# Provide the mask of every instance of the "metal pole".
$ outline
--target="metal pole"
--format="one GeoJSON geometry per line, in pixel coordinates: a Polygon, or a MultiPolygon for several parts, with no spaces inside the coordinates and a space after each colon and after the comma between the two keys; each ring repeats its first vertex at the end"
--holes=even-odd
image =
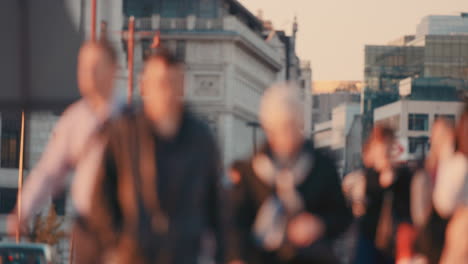
{"type": "Polygon", "coordinates": [[[253,128],[253,146],[254,154],[257,153],[257,140],[256,133],[257,127],[255,126],[251,127],[253,128]]]}
{"type": "Polygon", "coordinates": [[[21,197],[22,193],[23,180],[23,176],[24,154],[24,141],[25,119],[25,114],[24,109],[21,114],[21,124],[20,145],[19,161],[18,178],[18,183],[17,204],[17,224],[18,222],[16,233],[16,243],[19,243],[21,238],[21,229],[22,223],[21,219],[22,201],[21,197]]]}
{"type": "Polygon", "coordinates": [[[96,23],[97,17],[96,19],[97,13],[97,0],[91,0],[91,39],[92,41],[96,41],[96,23]]]}
{"type": "Polygon", "coordinates": [[[133,95],[133,85],[134,79],[133,81],[134,65],[134,39],[135,23],[135,19],[132,15],[129,20],[128,28],[128,41],[127,45],[128,51],[128,87],[127,102],[129,105],[132,101],[133,95]]]}

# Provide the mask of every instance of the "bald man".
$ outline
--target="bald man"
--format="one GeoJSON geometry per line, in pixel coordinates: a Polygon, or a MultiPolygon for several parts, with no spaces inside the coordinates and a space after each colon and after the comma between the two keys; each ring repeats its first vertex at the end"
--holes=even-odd
{"type": "Polygon", "coordinates": [[[14,234],[18,225],[23,226],[31,220],[44,206],[51,196],[57,195],[64,190],[70,172],[75,171],[75,176],[73,180],[72,191],[73,204],[76,209],[77,215],[81,216],[89,214],[90,200],[90,194],[93,184],[93,171],[97,166],[96,161],[100,154],[99,144],[89,144],[90,138],[103,121],[107,119],[111,112],[111,99],[113,95],[114,79],[116,68],[116,54],[107,42],[86,42],[80,50],[78,61],[78,81],[80,93],[82,98],[67,108],[56,124],[48,144],[39,161],[27,178],[22,194],[21,220],[20,224],[15,213],[8,218],[7,229],[10,234],[14,234]]]}

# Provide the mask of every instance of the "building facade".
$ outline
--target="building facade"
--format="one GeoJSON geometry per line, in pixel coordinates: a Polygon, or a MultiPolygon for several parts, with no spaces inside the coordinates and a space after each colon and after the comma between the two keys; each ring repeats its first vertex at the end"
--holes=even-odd
{"type": "Polygon", "coordinates": [[[354,144],[350,142],[354,139],[354,135],[360,124],[355,120],[360,118],[360,103],[343,103],[333,109],[331,120],[316,124],[314,127],[313,137],[317,148],[322,149],[333,155],[336,160],[340,176],[343,176],[346,171],[347,165],[347,152],[352,153],[360,152],[360,144],[354,144]]]}
{"type": "Polygon", "coordinates": [[[463,108],[463,103],[456,101],[433,101],[419,100],[403,99],[398,101],[375,109],[374,114],[374,122],[377,124],[383,124],[391,127],[395,129],[398,140],[398,145],[394,152],[398,161],[413,161],[422,158],[428,147],[428,141],[431,129],[435,120],[439,118],[444,118],[451,121],[456,122],[463,108]]]}
{"type": "Polygon", "coordinates": [[[448,15],[431,15],[424,17],[418,25],[416,31],[416,38],[420,38],[427,35],[448,35],[453,34],[468,33],[468,13],[463,13],[458,16],[448,15]]]}
{"type": "Polygon", "coordinates": [[[357,91],[336,91],[331,93],[314,93],[312,96],[312,124],[315,125],[332,119],[333,109],[338,106],[344,103],[359,103],[361,94],[357,91]]]}
{"type": "Polygon", "coordinates": [[[439,90],[453,85],[439,85],[442,79],[448,80],[445,82],[457,83],[457,89],[462,93],[468,91],[468,34],[468,26],[466,14],[459,16],[431,16],[424,18],[418,27],[416,37],[406,36],[399,41],[391,42],[395,45],[365,46],[365,67],[364,88],[362,92],[362,106],[364,131],[368,131],[372,125],[374,109],[399,100],[398,89],[400,81],[409,77],[416,79],[422,78],[420,85],[427,83],[427,90],[439,86],[439,90]]]}
{"type": "MultiPolygon", "coordinates": [[[[265,89],[276,81],[292,81],[298,84],[310,85],[310,80],[301,79],[302,69],[306,77],[311,77],[310,66],[301,69],[301,64],[295,52],[295,41],[297,30],[297,22],[293,26],[293,36],[287,36],[282,32],[275,32],[271,35],[265,30],[264,23],[235,0],[211,0],[197,1],[175,0],[161,1],[124,1],[124,13],[126,17],[136,16],[136,31],[160,31],[162,44],[173,50],[186,64],[186,85],[185,98],[194,111],[210,124],[222,150],[224,164],[227,165],[234,160],[250,154],[254,148],[264,140],[259,127],[257,133],[253,133],[251,124],[257,122],[257,116],[260,99],[265,89]]],[[[136,44],[140,60],[135,63],[139,69],[152,40],[152,36],[142,39],[136,44]]]]}

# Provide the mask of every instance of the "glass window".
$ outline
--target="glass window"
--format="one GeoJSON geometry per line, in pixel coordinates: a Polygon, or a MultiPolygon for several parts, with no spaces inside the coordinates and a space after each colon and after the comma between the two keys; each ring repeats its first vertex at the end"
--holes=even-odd
{"type": "Polygon", "coordinates": [[[183,61],[185,60],[186,50],[186,44],[184,40],[177,40],[176,44],[176,48],[175,53],[179,60],[183,61]]]}
{"type": "Polygon", "coordinates": [[[410,154],[414,154],[416,153],[421,154],[425,154],[425,152],[428,148],[428,137],[422,136],[424,137],[409,137],[408,140],[408,150],[410,154]]]}
{"type": "Polygon", "coordinates": [[[14,208],[16,204],[17,194],[17,189],[15,188],[0,188],[0,214],[7,214],[11,212],[14,208]]]}
{"type": "Polygon", "coordinates": [[[314,109],[318,109],[319,107],[319,96],[315,95],[314,97],[313,95],[313,107],[314,109]]]}
{"type": "Polygon", "coordinates": [[[56,213],[60,216],[64,216],[66,212],[67,193],[65,191],[58,196],[52,200],[52,202],[55,208],[56,213]]]}
{"type": "Polygon", "coordinates": [[[19,113],[2,113],[1,118],[1,154],[1,158],[0,167],[5,168],[18,168],[19,162],[20,135],[21,121],[21,117],[19,113]]]}
{"type": "Polygon", "coordinates": [[[435,120],[440,119],[438,118],[442,118],[453,124],[455,124],[455,117],[456,119],[455,115],[451,114],[435,114],[435,120]]]}
{"type": "Polygon", "coordinates": [[[216,10],[217,8],[216,1],[210,0],[200,0],[199,3],[199,17],[204,18],[212,18],[216,17],[217,13],[216,10]]]}
{"type": "Polygon", "coordinates": [[[409,114],[408,119],[408,129],[414,131],[428,131],[429,127],[428,126],[428,114],[409,114]]]}
{"type": "Polygon", "coordinates": [[[179,18],[187,16],[189,7],[192,6],[192,3],[185,0],[177,0],[179,1],[171,0],[162,0],[161,12],[161,16],[163,17],[174,18],[179,18]]]}

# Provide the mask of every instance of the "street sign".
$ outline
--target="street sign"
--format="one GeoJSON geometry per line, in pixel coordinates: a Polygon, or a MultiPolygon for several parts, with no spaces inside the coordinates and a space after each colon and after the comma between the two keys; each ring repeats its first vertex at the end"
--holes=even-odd
{"type": "Polygon", "coordinates": [[[0,33],[2,37],[0,44],[0,56],[2,60],[0,64],[0,110],[60,110],[79,98],[76,76],[77,55],[83,38],[78,27],[71,21],[70,12],[79,12],[79,10],[67,10],[67,1],[45,0],[0,0],[0,33]]]}
{"type": "Polygon", "coordinates": [[[409,77],[409,78],[404,79],[399,82],[399,92],[400,96],[404,96],[403,97],[411,95],[412,88],[412,84],[413,78],[409,77]]]}

